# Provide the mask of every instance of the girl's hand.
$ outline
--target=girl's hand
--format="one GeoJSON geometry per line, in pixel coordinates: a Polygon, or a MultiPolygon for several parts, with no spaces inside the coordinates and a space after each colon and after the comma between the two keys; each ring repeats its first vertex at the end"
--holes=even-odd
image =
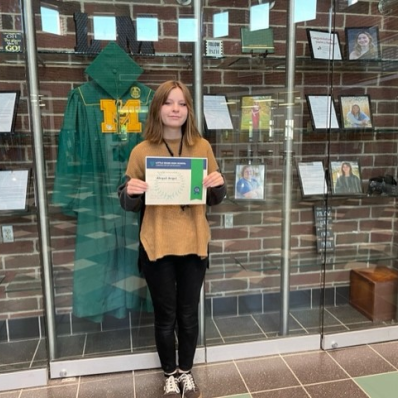
{"type": "Polygon", "coordinates": [[[126,186],[127,194],[131,196],[132,195],[137,195],[142,194],[147,191],[148,187],[148,184],[144,181],[138,179],[132,178],[127,182],[126,186]]]}
{"type": "Polygon", "coordinates": [[[224,183],[224,179],[222,175],[222,174],[217,171],[215,171],[205,177],[203,181],[203,184],[205,188],[217,187],[223,185],[224,183]]]}

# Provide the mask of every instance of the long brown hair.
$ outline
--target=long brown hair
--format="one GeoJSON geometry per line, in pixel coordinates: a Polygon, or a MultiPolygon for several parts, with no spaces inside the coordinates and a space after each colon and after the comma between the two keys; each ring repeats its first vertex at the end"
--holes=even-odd
{"type": "Polygon", "coordinates": [[[186,104],[188,112],[187,119],[182,126],[182,132],[185,145],[190,146],[194,144],[197,139],[201,136],[196,126],[194,113],[193,110],[193,101],[189,90],[185,84],[179,81],[170,80],[161,84],[156,90],[150,105],[144,133],[144,138],[152,143],[161,144],[163,139],[163,124],[161,118],[160,112],[162,105],[164,105],[171,91],[176,88],[181,88],[186,104]]]}

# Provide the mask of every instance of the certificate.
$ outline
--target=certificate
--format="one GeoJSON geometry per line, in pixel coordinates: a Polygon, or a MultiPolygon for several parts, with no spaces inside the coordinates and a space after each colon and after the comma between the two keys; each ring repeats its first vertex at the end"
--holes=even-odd
{"type": "Polygon", "coordinates": [[[28,184],[29,170],[12,170],[8,171],[0,171],[0,211],[17,210],[26,210],[26,204],[27,192],[28,184]]]}
{"type": "Polygon", "coordinates": [[[4,91],[0,91],[0,133],[12,133],[15,125],[17,104],[19,97],[19,91],[12,92],[4,91]]]}
{"type": "Polygon", "coordinates": [[[299,162],[298,167],[302,190],[304,196],[311,195],[323,195],[327,193],[327,184],[325,178],[325,174],[322,161],[317,161],[315,162],[299,162]]]}
{"type": "Polygon", "coordinates": [[[146,181],[148,184],[148,189],[145,194],[145,201],[146,205],[185,205],[202,204],[206,203],[206,190],[203,186],[203,180],[207,173],[207,158],[163,157],[146,157],[146,181]]]}

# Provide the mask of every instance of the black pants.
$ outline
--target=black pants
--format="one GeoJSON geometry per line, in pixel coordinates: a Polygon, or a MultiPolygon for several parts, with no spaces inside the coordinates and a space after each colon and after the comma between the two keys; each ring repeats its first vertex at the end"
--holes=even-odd
{"type": "Polygon", "coordinates": [[[154,307],[155,323],[155,340],[162,368],[165,373],[173,373],[178,367],[184,371],[191,370],[197,345],[199,329],[198,322],[198,308],[200,293],[206,270],[208,259],[202,259],[196,255],[188,255],[186,256],[167,256],[151,263],[146,257],[142,263],[142,269],[150,291],[154,307]],[[175,339],[176,324],[178,332],[178,366],[175,353],[176,348],[175,339]]]}

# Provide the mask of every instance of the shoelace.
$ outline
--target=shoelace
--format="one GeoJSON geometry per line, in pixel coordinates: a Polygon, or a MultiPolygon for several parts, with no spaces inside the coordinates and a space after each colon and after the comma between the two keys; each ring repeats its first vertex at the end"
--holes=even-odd
{"type": "Polygon", "coordinates": [[[164,389],[165,390],[165,394],[173,392],[180,393],[180,392],[176,378],[173,376],[171,376],[167,378],[164,389]]]}
{"type": "Polygon", "coordinates": [[[183,374],[179,377],[179,381],[183,386],[183,391],[194,391],[198,388],[197,387],[193,378],[192,374],[183,374]]]}

